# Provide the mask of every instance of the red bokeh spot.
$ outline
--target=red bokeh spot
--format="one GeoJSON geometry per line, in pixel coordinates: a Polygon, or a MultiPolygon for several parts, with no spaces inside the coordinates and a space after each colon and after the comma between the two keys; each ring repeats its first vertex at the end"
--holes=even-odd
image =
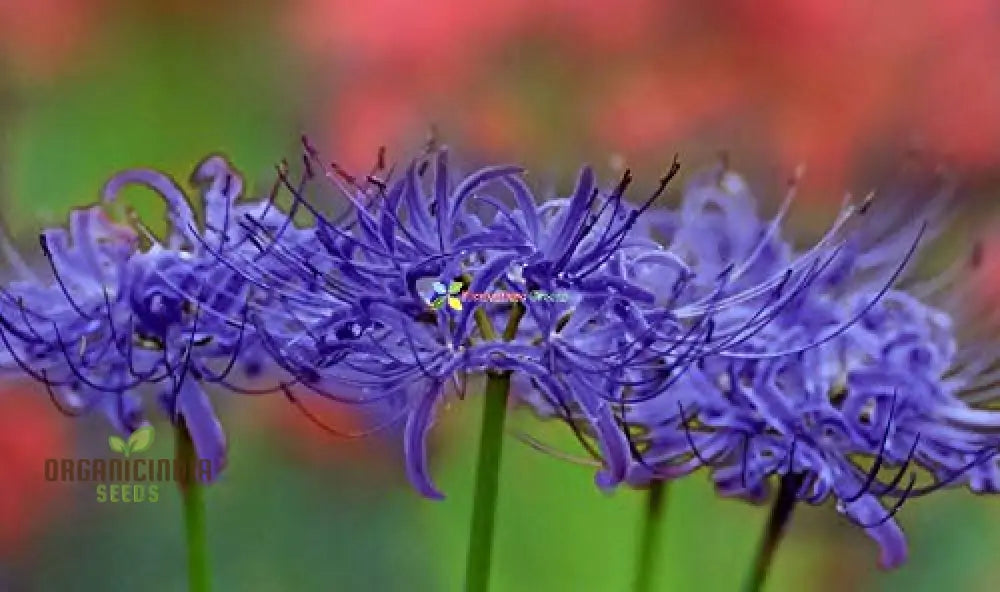
{"type": "Polygon", "coordinates": [[[6,55],[14,67],[35,77],[50,75],[63,66],[86,41],[97,21],[101,0],[0,0],[0,54],[6,55]]]}
{"type": "Polygon", "coordinates": [[[54,508],[53,503],[62,492],[62,485],[45,480],[44,467],[46,458],[61,458],[69,454],[70,422],[55,410],[41,389],[36,386],[23,383],[3,382],[0,386],[0,553],[7,554],[17,549],[54,508]]]}

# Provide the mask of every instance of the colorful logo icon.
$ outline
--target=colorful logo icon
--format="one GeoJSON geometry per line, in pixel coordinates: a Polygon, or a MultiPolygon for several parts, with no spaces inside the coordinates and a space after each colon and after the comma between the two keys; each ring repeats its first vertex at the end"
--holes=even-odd
{"type": "Polygon", "coordinates": [[[451,281],[447,288],[442,282],[435,282],[432,286],[435,296],[430,302],[430,306],[435,309],[441,309],[446,302],[449,307],[455,310],[462,310],[462,305],[461,300],[456,296],[462,291],[462,283],[458,281],[451,281]]]}
{"type": "Polygon", "coordinates": [[[110,449],[115,452],[122,454],[128,459],[132,453],[142,452],[149,449],[153,442],[154,436],[154,427],[147,425],[136,430],[125,440],[115,435],[111,435],[108,441],[110,449]]]}

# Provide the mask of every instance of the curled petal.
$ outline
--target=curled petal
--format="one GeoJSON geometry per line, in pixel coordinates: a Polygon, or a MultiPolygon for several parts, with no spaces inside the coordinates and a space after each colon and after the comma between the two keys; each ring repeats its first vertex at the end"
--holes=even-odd
{"type": "Polygon", "coordinates": [[[104,201],[111,202],[115,200],[118,194],[124,186],[131,184],[145,185],[160,194],[166,202],[168,207],[168,216],[172,229],[169,247],[174,248],[182,247],[182,239],[187,239],[190,246],[198,243],[198,238],[194,230],[195,219],[189,203],[184,193],[176,183],[168,176],[158,171],[147,169],[131,169],[119,173],[110,179],[102,191],[104,201]]]}
{"type": "Polygon", "coordinates": [[[433,423],[433,413],[441,394],[442,384],[435,382],[427,389],[418,402],[416,407],[407,419],[404,437],[404,445],[407,475],[414,486],[422,495],[430,499],[441,500],[445,497],[434,485],[429,474],[427,458],[427,434],[433,423]]]}
{"type": "Polygon", "coordinates": [[[226,451],[226,439],[221,425],[215,414],[210,401],[201,386],[193,380],[184,380],[177,395],[177,409],[191,437],[198,460],[210,460],[212,468],[210,476],[214,481],[227,464],[226,451]]]}
{"type": "Polygon", "coordinates": [[[846,506],[845,512],[853,520],[860,524],[879,524],[871,528],[866,528],[866,533],[877,542],[880,548],[880,554],[879,565],[884,569],[894,569],[905,563],[908,557],[908,549],[905,536],[895,519],[883,520],[887,512],[874,496],[868,495],[846,506]]]}

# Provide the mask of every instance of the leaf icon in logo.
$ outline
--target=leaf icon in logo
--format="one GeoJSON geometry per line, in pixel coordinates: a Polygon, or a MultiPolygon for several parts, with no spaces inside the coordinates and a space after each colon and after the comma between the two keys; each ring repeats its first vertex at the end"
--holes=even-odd
{"type": "Polygon", "coordinates": [[[449,284],[447,292],[448,296],[447,300],[449,307],[455,310],[462,310],[461,300],[455,296],[462,291],[463,284],[458,281],[453,281],[449,284]]]}
{"type": "Polygon", "coordinates": [[[144,425],[131,434],[128,439],[128,447],[130,453],[142,452],[150,448],[153,442],[154,436],[154,428],[150,425],[144,425]]]}
{"type": "Polygon", "coordinates": [[[121,438],[114,435],[110,435],[108,440],[109,446],[112,451],[123,454],[128,456],[128,454],[125,441],[121,438]]]}
{"type": "Polygon", "coordinates": [[[446,301],[450,299],[448,295],[450,289],[440,282],[433,282],[432,287],[434,294],[430,302],[431,309],[441,309],[446,301]]]}

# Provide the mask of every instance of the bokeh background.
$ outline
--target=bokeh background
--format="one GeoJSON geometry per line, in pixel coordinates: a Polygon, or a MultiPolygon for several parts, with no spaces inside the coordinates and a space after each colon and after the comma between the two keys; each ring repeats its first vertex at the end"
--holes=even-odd
{"type": "MultiPolygon", "coordinates": [[[[275,162],[295,154],[300,132],[348,170],[366,170],[382,145],[396,162],[421,151],[429,138],[452,145],[469,166],[510,159],[530,166],[538,184],[562,187],[585,160],[609,176],[627,166],[651,183],[678,152],[687,174],[723,156],[771,201],[797,165],[807,166],[795,217],[804,234],[824,225],[846,191],[858,195],[879,187],[914,150],[960,175],[962,199],[972,213],[986,211],[1000,194],[1000,5],[992,0],[803,0],[782,2],[646,0],[364,0],[222,0],[0,0],[0,194],[3,223],[24,251],[35,249],[38,228],[63,221],[69,208],[93,202],[109,173],[131,166],[157,166],[184,180],[205,152],[225,152],[261,194],[268,190],[275,162]]],[[[449,499],[438,504],[420,499],[407,487],[395,435],[358,442],[334,440],[282,401],[219,394],[217,401],[231,442],[231,467],[208,495],[211,551],[219,590],[460,590],[465,557],[478,403],[474,398],[445,412],[434,435],[433,467],[449,499]]],[[[185,579],[179,496],[167,490],[158,504],[96,504],[92,488],[44,482],[43,458],[104,455],[108,428],[98,421],[65,419],[31,384],[0,384],[0,590],[182,590],[185,579]]],[[[505,451],[493,587],[501,590],[626,590],[631,577],[643,500],[639,492],[598,493],[589,470],[541,454],[511,440],[505,451]]],[[[911,543],[911,561],[896,573],[878,571],[876,545],[829,507],[799,510],[771,575],[769,590],[994,590],[1000,574],[1000,503],[957,491],[909,503],[900,516],[911,543]]],[[[716,498],[704,474],[671,486],[656,586],[660,590],[736,590],[745,576],[767,509],[716,498]]],[[[352,410],[312,404],[314,412],[344,428],[359,423],[352,410]]],[[[985,225],[986,270],[999,270],[1000,243],[985,225]]],[[[150,220],[162,216],[162,207],[140,192],[132,202],[150,220]]],[[[170,456],[169,426],[161,427],[152,455],[170,456]]],[[[981,284],[997,298],[997,273],[987,271],[981,284]]],[[[514,422],[543,435],[550,430],[517,416],[514,422]]]]}

